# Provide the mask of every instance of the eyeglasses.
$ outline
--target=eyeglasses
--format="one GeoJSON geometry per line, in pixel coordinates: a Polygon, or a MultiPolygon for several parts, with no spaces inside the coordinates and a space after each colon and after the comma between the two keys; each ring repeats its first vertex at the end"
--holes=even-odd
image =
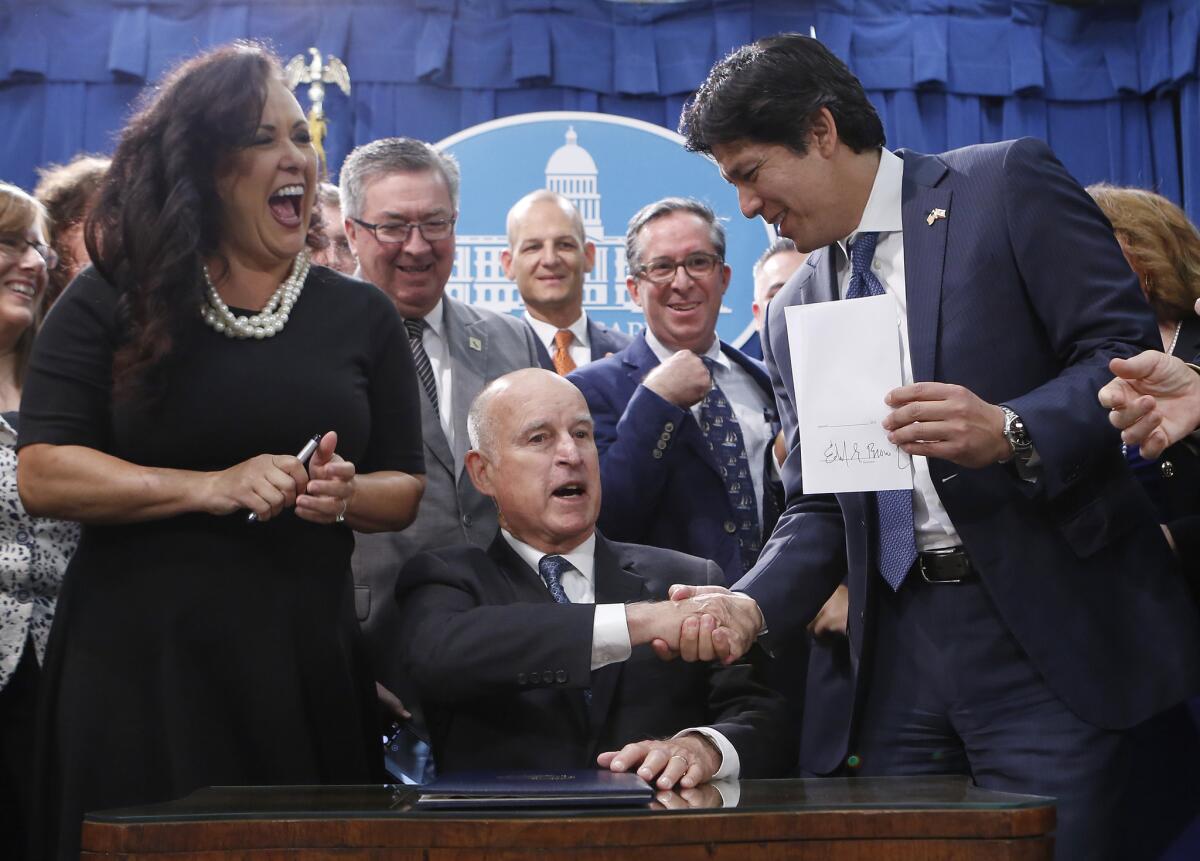
{"type": "Polygon", "coordinates": [[[664,258],[654,260],[640,268],[639,275],[656,284],[665,285],[672,282],[679,267],[683,267],[688,275],[694,279],[702,279],[711,275],[718,266],[723,263],[723,258],[706,252],[693,252],[678,262],[664,258]]]}
{"type": "Polygon", "coordinates": [[[389,244],[403,244],[410,238],[413,228],[417,228],[425,241],[430,243],[446,239],[452,234],[456,218],[434,219],[418,223],[400,222],[391,222],[379,224],[372,224],[351,216],[350,220],[371,232],[380,243],[389,244]]]}
{"type": "Polygon", "coordinates": [[[26,245],[33,248],[45,263],[47,269],[55,269],[60,261],[57,253],[47,245],[26,238],[16,234],[0,234],[0,255],[13,261],[19,261],[24,254],[26,245]]]}

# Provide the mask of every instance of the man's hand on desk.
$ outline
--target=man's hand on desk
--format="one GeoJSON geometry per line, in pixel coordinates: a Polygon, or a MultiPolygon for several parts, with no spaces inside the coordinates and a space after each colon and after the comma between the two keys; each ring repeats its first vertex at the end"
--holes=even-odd
{"type": "Polygon", "coordinates": [[[598,765],[616,772],[635,770],[639,777],[663,790],[670,789],[677,785],[686,790],[708,782],[721,765],[721,757],[716,748],[699,734],[692,733],[666,740],[648,740],[625,745],[621,750],[601,753],[597,758],[598,765]]]}
{"type": "Polygon", "coordinates": [[[751,597],[717,586],[696,586],[675,584],[670,589],[671,602],[688,612],[675,641],[666,637],[655,640],[652,645],[657,655],[664,660],[680,657],[689,662],[718,660],[728,665],[750,650],[763,626],[763,616],[757,604],[751,597]]]}
{"type": "Polygon", "coordinates": [[[985,402],[963,386],[932,382],[920,382],[892,390],[884,399],[893,410],[882,422],[890,440],[908,454],[944,459],[969,468],[981,468],[1010,458],[1013,451],[1004,434],[1004,412],[999,406],[985,402]]]}

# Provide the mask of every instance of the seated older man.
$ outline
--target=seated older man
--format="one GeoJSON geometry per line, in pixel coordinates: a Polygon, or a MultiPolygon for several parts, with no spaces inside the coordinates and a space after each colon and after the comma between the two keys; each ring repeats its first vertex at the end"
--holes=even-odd
{"type": "Polygon", "coordinates": [[[543,369],[513,371],[490,384],[475,400],[467,422],[472,446],[465,464],[476,487],[497,504],[500,531],[487,550],[463,545],[420,554],[406,563],[397,584],[405,667],[419,688],[439,770],[503,768],[632,768],[662,789],[694,786],[715,778],[776,776],[789,771],[797,758],[782,699],[760,683],[754,663],[668,663],[658,658],[679,647],[681,629],[703,644],[700,657],[711,657],[714,638],[723,651],[744,652],[762,623],[756,604],[742,596],[726,595],[680,601],[664,600],[670,583],[717,584],[724,575],[714,563],[672,551],[608,541],[595,530],[602,492],[592,419],[581,393],[570,383],[543,369]]]}

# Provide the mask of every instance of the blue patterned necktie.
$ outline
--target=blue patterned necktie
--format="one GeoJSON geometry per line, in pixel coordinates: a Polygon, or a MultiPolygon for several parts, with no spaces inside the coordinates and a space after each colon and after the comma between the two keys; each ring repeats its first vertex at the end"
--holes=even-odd
{"type": "Polygon", "coordinates": [[[539,563],[539,574],[546,584],[547,588],[555,602],[561,604],[567,604],[571,603],[569,598],[566,594],[561,581],[562,575],[573,568],[567,560],[561,556],[555,555],[547,555],[542,557],[539,563]]]}
{"type": "MultiPolygon", "coordinates": [[[[728,399],[714,380],[712,387],[700,405],[700,428],[717,465],[733,510],[743,572],[749,569],[757,559],[761,546],[761,536],[756,498],[747,454],[739,422],[728,399]]],[[[715,365],[713,358],[701,357],[711,375],[715,365]]]]}
{"type": "MultiPolygon", "coordinates": [[[[566,559],[558,555],[545,555],[539,562],[539,573],[554,601],[559,604],[570,604],[571,602],[562,584],[562,575],[575,568],[566,559]]],[[[590,706],[592,698],[592,693],[590,688],[583,691],[585,703],[590,706]]]]}
{"type": "MultiPolygon", "coordinates": [[[[899,589],[917,556],[914,527],[912,490],[907,490],[876,491],[878,527],[878,553],[880,573],[894,591],[899,589]]],[[[850,250],[851,274],[846,299],[853,299],[884,294],[883,285],[871,270],[878,234],[873,232],[859,233],[850,250]]]]}

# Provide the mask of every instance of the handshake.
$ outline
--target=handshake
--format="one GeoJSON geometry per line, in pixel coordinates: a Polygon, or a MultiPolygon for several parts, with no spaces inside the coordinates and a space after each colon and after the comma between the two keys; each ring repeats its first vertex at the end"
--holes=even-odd
{"type": "Polygon", "coordinates": [[[719,661],[726,665],[737,660],[748,651],[763,628],[763,616],[756,602],[748,596],[717,586],[673,585],[669,591],[670,601],[630,604],[626,609],[631,645],[650,643],[659,658],[669,660],[679,657],[686,661],[719,661]]]}

